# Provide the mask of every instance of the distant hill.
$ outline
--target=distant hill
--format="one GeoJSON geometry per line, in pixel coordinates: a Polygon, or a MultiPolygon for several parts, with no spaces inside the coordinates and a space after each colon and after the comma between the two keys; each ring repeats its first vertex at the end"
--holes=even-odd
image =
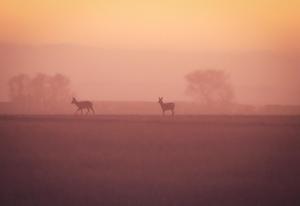
{"type": "MultiPolygon", "coordinates": [[[[248,115],[254,115],[258,114],[265,115],[300,115],[300,105],[269,105],[258,107],[250,105],[245,105],[237,104],[228,106],[218,107],[212,107],[204,106],[198,103],[192,102],[176,102],[176,114],[183,115],[217,114],[248,115]]],[[[94,101],[94,105],[97,115],[106,114],[137,115],[161,115],[161,110],[159,104],[155,102],[139,101],[94,101]]],[[[26,110],[27,109],[22,108],[22,105],[14,105],[8,102],[0,102],[0,114],[72,114],[76,111],[76,107],[70,104],[62,105],[61,106],[51,110],[46,110],[42,108],[37,108],[37,107],[26,110]]]]}
{"type": "Polygon", "coordinates": [[[282,114],[291,115],[300,114],[300,105],[266,105],[258,109],[257,113],[270,114],[282,114]]]}

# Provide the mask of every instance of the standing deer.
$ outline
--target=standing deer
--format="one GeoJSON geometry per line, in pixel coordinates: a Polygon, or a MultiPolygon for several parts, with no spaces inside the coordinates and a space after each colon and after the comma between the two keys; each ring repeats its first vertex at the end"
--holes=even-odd
{"type": "Polygon", "coordinates": [[[78,108],[75,113],[76,115],[78,111],[81,111],[81,114],[83,114],[83,109],[87,109],[86,115],[87,114],[91,111],[90,110],[94,113],[92,114],[95,114],[95,111],[94,111],[92,102],[88,101],[77,101],[76,98],[73,97],[71,104],[75,104],[78,108]]]}
{"type": "Polygon", "coordinates": [[[164,103],[163,101],[163,97],[159,97],[159,99],[158,103],[160,104],[162,111],[163,115],[165,115],[165,111],[171,110],[170,111],[172,112],[172,116],[174,116],[175,108],[175,103],[164,103]]]}

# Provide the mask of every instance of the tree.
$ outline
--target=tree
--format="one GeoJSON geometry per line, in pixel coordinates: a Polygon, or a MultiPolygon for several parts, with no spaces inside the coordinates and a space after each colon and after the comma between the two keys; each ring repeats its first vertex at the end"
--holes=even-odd
{"type": "Polygon", "coordinates": [[[12,102],[26,110],[34,109],[36,111],[50,111],[59,107],[71,98],[71,92],[69,86],[71,81],[65,76],[61,74],[56,74],[53,76],[41,73],[39,73],[32,78],[25,74],[20,74],[12,77],[9,81],[9,95],[12,102]]]}
{"type": "Polygon", "coordinates": [[[48,97],[51,101],[53,107],[57,107],[58,105],[63,104],[70,101],[71,95],[71,91],[69,87],[70,83],[70,79],[65,76],[61,74],[56,74],[51,78],[49,80],[49,95],[48,97]]]}
{"type": "Polygon", "coordinates": [[[197,100],[203,101],[206,105],[219,104],[227,104],[233,102],[234,94],[232,86],[229,80],[229,75],[222,70],[207,69],[209,70],[197,70],[190,73],[184,76],[188,83],[186,93],[191,96],[197,100]]]}
{"type": "Polygon", "coordinates": [[[8,81],[9,91],[9,96],[12,102],[15,103],[23,103],[18,105],[26,109],[28,106],[29,96],[30,90],[29,92],[30,78],[27,74],[20,74],[14,76],[8,81]]]}
{"type": "Polygon", "coordinates": [[[49,82],[51,78],[51,77],[47,75],[42,73],[38,73],[36,76],[31,79],[30,90],[31,104],[35,105],[39,108],[46,108],[49,103],[51,103],[51,100],[49,100],[49,82]]]}

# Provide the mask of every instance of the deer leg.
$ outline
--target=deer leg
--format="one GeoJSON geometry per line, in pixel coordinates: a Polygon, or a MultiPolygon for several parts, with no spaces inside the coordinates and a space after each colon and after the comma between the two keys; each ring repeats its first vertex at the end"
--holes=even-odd
{"type": "Polygon", "coordinates": [[[91,106],[90,108],[92,111],[94,115],[95,113],[95,112],[93,108],[93,106],[91,106]]]}
{"type": "Polygon", "coordinates": [[[76,115],[80,109],[79,107],[75,112],[76,115]]]}
{"type": "Polygon", "coordinates": [[[88,106],[86,109],[87,109],[86,115],[89,114],[90,110],[88,106]]]}

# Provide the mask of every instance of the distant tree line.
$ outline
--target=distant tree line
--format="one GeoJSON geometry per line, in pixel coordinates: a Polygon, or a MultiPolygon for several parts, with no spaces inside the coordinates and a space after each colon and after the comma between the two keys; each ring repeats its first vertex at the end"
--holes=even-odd
{"type": "Polygon", "coordinates": [[[39,73],[32,77],[26,74],[19,74],[11,77],[8,83],[9,89],[9,96],[12,103],[20,108],[25,111],[34,111],[38,110],[43,111],[50,111],[56,108],[70,100],[71,95],[70,84],[70,80],[65,76],[61,74],[50,75],[39,73]]]}
{"type": "MultiPolygon", "coordinates": [[[[19,74],[12,77],[11,78],[8,83],[9,89],[9,96],[11,101],[16,107],[21,109],[22,111],[33,112],[37,111],[44,112],[58,111],[62,105],[69,105],[72,95],[70,88],[70,82],[69,78],[61,74],[50,75],[39,73],[32,77],[27,74],[19,74]]],[[[204,70],[197,70],[187,74],[184,78],[187,82],[186,94],[192,97],[196,101],[200,102],[204,106],[213,106],[224,107],[232,105],[234,100],[234,91],[231,83],[229,74],[222,70],[210,69],[204,70]]]]}

